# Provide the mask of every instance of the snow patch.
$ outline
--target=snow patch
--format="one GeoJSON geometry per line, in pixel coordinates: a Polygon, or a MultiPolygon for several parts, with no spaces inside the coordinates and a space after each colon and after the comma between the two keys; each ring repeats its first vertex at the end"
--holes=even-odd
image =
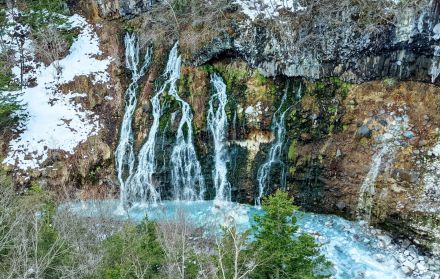
{"type": "MultiPolygon", "coordinates": [[[[33,69],[25,75],[25,80],[35,79],[37,85],[33,87],[24,87],[21,92],[0,92],[4,94],[21,94],[21,101],[26,107],[26,112],[28,116],[26,123],[22,124],[19,130],[24,131],[10,143],[9,153],[3,163],[14,165],[23,170],[37,168],[47,159],[49,150],[61,150],[73,154],[75,148],[89,137],[96,134],[100,128],[99,119],[93,112],[87,110],[73,99],[87,96],[83,93],[73,92],[65,94],[58,90],[59,86],[73,81],[77,76],[87,76],[91,78],[94,84],[105,83],[110,80],[107,69],[111,62],[110,58],[100,59],[96,57],[103,54],[99,48],[99,38],[91,25],[82,17],[77,15],[68,18],[68,22],[71,28],[79,28],[80,32],[70,49],[69,53],[66,57],[47,66],[41,63],[36,63],[32,44],[27,35],[25,41],[26,65],[33,69]]],[[[19,78],[20,72],[16,66],[13,73],[19,78]]],[[[23,30],[27,28],[22,25],[23,30]]]]}
{"type": "Polygon", "coordinates": [[[254,108],[252,106],[248,106],[245,111],[246,114],[253,114],[254,112],[254,108]]]}
{"type": "Polygon", "coordinates": [[[401,13],[398,17],[398,19],[396,25],[396,33],[395,42],[397,43],[402,42],[409,41],[414,34],[414,33],[416,26],[416,18],[412,15],[414,14],[412,9],[408,8],[407,8],[404,13],[401,13]]]}
{"type": "Polygon", "coordinates": [[[279,10],[286,10],[292,12],[296,12],[305,10],[305,7],[300,5],[299,1],[295,0],[237,0],[234,2],[242,8],[242,12],[248,16],[251,20],[255,20],[258,17],[266,18],[270,18],[279,17],[279,10]]]}
{"type": "Polygon", "coordinates": [[[429,202],[433,202],[438,204],[440,201],[440,143],[437,143],[428,153],[429,156],[434,156],[434,158],[429,159],[427,163],[427,167],[426,172],[423,178],[424,190],[424,196],[427,200],[423,204],[424,210],[428,209],[428,211],[435,212],[439,210],[438,206],[433,206],[425,207],[429,202]]]}
{"type": "Polygon", "coordinates": [[[434,57],[431,62],[431,66],[430,70],[431,80],[432,83],[436,83],[435,82],[440,74],[440,59],[438,57],[434,57]]]}
{"type": "Polygon", "coordinates": [[[431,151],[432,154],[437,157],[440,157],[440,143],[436,144],[438,145],[435,145],[431,151]]]}

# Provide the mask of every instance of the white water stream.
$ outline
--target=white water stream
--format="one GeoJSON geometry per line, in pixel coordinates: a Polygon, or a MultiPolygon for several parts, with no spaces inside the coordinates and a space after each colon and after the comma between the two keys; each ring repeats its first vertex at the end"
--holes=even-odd
{"type": "Polygon", "coordinates": [[[403,131],[407,128],[409,119],[405,114],[403,117],[396,116],[389,119],[385,134],[381,137],[381,141],[378,149],[373,156],[369,171],[364,179],[359,192],[357,208],[357,218],[368,222],[370,221],[374,205],[374,200],[376,192],[375,185],[379,174],[391,166],[395,154],[399,146],[403,131]]]}
{"type": "Polygon", "coordinates": [[[137,103],[137,96],[139,89],[139,81],[146,73],[151,63],[151,49],[148,49],[143,59],[141,59],[139,41],[136,35],[127,33],[125,37],[125,61],[126,67],[131,73],[131,81],[125,93],[125,110],[120,131],[120,136],[118,145],[115,152],[116,170],[121,189],[121,201],[126,200],[126,177],[130,177],[133,173],[135,161],[135,154],[133,148],[133,138],[132,119],[137,103]]]}
{"type": "MultiPolygon", "coordinates": [[[[175,144],[174,145],[171,156],[171,162],[172,170],[171,175],[174,192],[174,199],[191,201],[204,199],[205,189],[205,184],[200,164],[197,157],[193,141],[193,113],[190,105],[179,96],[175,83],[169,89],[168,94],[181,104],[181,118],[178,127],[175,144]]],[[[180,57],[178,55],[176,69],[180,69],[180,57]]]]}
{"type": "Polygon", "coordinates": [[[260,167],[257,174],[258,188],[258,196],[256,197],[255,204],[259,206],[261,203],[261,199],[267,194],[267,190],[268,184],[271,180],[270,173],[274,165],[277,164],[281,167],[280,184],[281,188],[285,188],[286,178],[285,165],[282,159],[283,151],[285,140],[286,133],[285,122],[285,117],[288,110],[284,108],[287,96],[288,88],[287,86],[285,91],[280,104],[276,112],[274,113],[272,121],[272,131],[275,136],[275,140],[272,144],[269,150],[269,154],[266,160],[260,167]]]}
{"type": "Polygon", "coordinates": [[[207,121],[208,128],[212,135],[214,146],[214,161],[213,180],[216,193],[215,198],[215,202],[231,201],[231,186],[227,177],[227,164],[229,160],[228,148],[226,142],[227,138],[228,126],[227,117],[225,108],[228,101],[226,91],[226,86],[221,77],[217,74],[211,74],[211,82],[214,88],[214,91],[209,102],[209,107],[207,121]]]}

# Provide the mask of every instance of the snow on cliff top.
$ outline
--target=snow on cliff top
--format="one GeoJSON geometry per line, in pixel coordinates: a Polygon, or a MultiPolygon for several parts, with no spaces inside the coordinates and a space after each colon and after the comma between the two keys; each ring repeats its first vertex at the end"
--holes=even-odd
{"type": "MultiPolygon", "coordinates": [[[[299,0],[235,0],[235,3],[239,5],[242,9],[242,12],[248,16],[252,21],[259,17],[268,19],[271,18],[275,18],[279,16],[279,11],[284,10],[294,12],[304,11],[307,8],[301,4],[299,0]]],[[[402,0],[389,0],[387,2],[395,5],[399,4],[402,0]]]]}
{"type": "Polygon", "coordinates": [[[299,1],[295,0],[236,0],[235,3],[242,7],[242,12],[248,16],[252,20],[254,20],[261,15],[264,18],[271,18],[279,16],[279,10],[285,9],[289,11],[294,12],[300,11],[306,8],[300,5],[299,1]]]}
{"type": "MultiPolygon", "coordinates": [[[[89,137],[97,133],[100,128],[99,119],[93,112],[87,110],[80,104],[73,100],[86,95],[78,92],[71,92],[67,94],[59,92],[58,86],[72,81],[79,76],[89,76],[94,84],[108,82],[110,77],[106,71],[112,59],[107,58],[100,60],[95,57],[102,54],[99,48],[99,39],[92,27],[84,18],[78,15],[74,15],[68,19],[72,28],[79,28],[80,32],[77,38],[73,43],[66,57],[47,66],[34,61],[33,47],[30,40],[26,38],[25,49],[28,58],[26,62],[33,70],[25,75],[25,80],[32,78],[36,79],[36,87],[26,87],[20,92],[0,92],[4,94],[19,94],[28,116],[27,120],[20,128],[21,133],[10,144],[8,156],[2,163],[14,165],[22,170],[37,168],[47,159],[49,150],[62,150],[73,154],[75,148],[89,137]],[[57,63],[61,67],[61,71],[57,71],[56,67],[57,63]]],[[[16,67],[12,71],[18,78],[20,70],[16,67]]]]}

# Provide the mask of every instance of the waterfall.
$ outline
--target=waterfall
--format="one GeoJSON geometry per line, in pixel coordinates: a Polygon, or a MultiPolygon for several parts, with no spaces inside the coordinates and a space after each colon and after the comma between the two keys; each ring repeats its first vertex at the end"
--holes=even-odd
{"type": "Polygon", "coordinates": [[[125,93],[125,110],[120,131],[120,136],[118,145],[115,152],[115,156],[117,176],[121,189],[121,201],[125,200],[125,187],[126,181],[123,177],[130,177],[133,172],[135,160],[135,156],[133,148],[133,139],[132,120],[137,102],[137,94],[139,87],[139,80],[144,76],[150,65],[151,61],[151,49],[148,49],[142,61],[141,61],[140,56],[139,41],[135,34],[129,34],[127,33],[125,37],[125,61],[126,67],[131,73],[131,81],[125,93]]]}
{"type": "Polygon", "coordinates": [[[154,204],[160,201],[160,195],[157,189],[157,183],[153,177],[156,172],[156,165],[155,150],[157,135],[159,129],[160,119],[162,115],[162,109],[160,101],[161,96],[165,93],[167,89],[170,91],[176,91],[176,83],[180,76],[180,65],[181,59],[178,55],[177,49],[178,45],[176,43],[170,52],[165,71],[162,76],[166,79],[164,83],[151,99],[153,121],[148,136],[139,153],[138,158],[138,163],[136,171],[129,179],[126,191],[127,199],[132,200],[147,202],[154,204]]]}
{"type": "Polygon", "coordinates": [[[386,172],[387,168],[391,166],[394,155],[399,147],[402,136],[402,132],[407,128],[409,119],[405,114],[403,117],[395,116],[390,118],[386,133],[379,137],[380,144],[379,148],[373,156],[370,168],[360,188],[356,214],[358,219],[370,222],[372,211],[374,204],[374,197],[376,193],[375,186],[378,175],[382,171],[386,172]]]}
{"type": "Polygon", "coordinates": [[[275,140],[271,146],[269,152],[269,154],[266,160],[260,167],[257,174],[258,188],[258,196],[255,202],[257,206],[261,205],[261,200],[266,194],[267,189],[267,185],[270,181],[270,173],[272,168],[274,164],[278,164],[281,166],[281,170],[280,183],[281,187],[285,188],[286,178],[285,165],[282,159],[283,150],[286,133],[285,122],[285,116],[288,109],[282,111],[287,97],[288,85],[283,95],[280,106],[274,114],[272,121],[272,125],[271,130],[275,136],[275,140]]]}
{"type": "Polygon", "coordinates": [[[376,180],[385,157],[393,150],[391,144],[385,143],[373,157],[370,169],[361,186],[357,210],[358,218],[364,220],[369,221],[371,217],[372,208],[373,204],[373,199],[375,192],[375,186],[376,180]]]}
{"type": "Polygon", "coordinates": [[[226,86],[221,77],[217,74],[213,74],[211,77],[211,82],[214,87],[214,92],[209,102],[209,108],[207,118],[207,124],[213,138],[214,146],[214,160],[213,181],[216,192],[215,201],[231,201],[231,187],[227,177],[227,172],[228,152],[226,142],[228,127],[227,117],[225,109],[227,103],[226,86]]]}
{"type": "MultiPolygon", "coordinates": [[[[176,86],[171,86],[168,92],[170,96],[174,97],[176,101],[180,103],[181,107],[181,117],[176,136],[175,144],[172,151],[171,158],[172,171],[171,175],[174,192],[174,198],[177,200],[187,200],[191,201],[204,199],[205,187],[204,179],[202,173],[201,166],[198,160],[193,142],[193,129],[192,125],[193,115],[190,105],[181,98],[178,94],[176,86]]],[[[180,55],[178,59],[180,62],[180,55]]]]}

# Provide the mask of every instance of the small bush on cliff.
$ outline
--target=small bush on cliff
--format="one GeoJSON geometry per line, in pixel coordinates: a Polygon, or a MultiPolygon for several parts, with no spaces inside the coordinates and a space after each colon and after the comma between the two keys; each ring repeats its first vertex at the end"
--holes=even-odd
{"type": "Polygon", "coordinates": [[[263,203],[264,214],[254,216],[255,224],[252,229],[255,235],[255,240],[251,245],[251,250],[255,251],[258,256],[258,262],[260,263],[252,274],[252,278],[323,278],[330,277],[320,272],[328,268],[331,264],[324,257],[320,255],[319,247],[312,237],[306,234],[294,236],[298,229],[296,222],[296,218],[293,214],[298,208],[293,205],[293,200],[289,198],[287,193],[279,190],[275,194],[266,199],[263,203]]]}
{"type": "MultiPolygon", "coordinates": [[[[66,53],[71,43],[68,40],[59,29],[53,26],[48,26],[37,32],[33,33],[33,39],[36,53],[39,59],[48,65],[52,63],[61,59],[66,53]]],[[[60,70],[60,65],[55,65],[56,70],[60,70]]]]}
{"type": "Polygon", "coordinates": [[[215,0],[211,1],[197,0],[167,0],[155,3],[150,11],[146,13],[140,18],[134,19],[130,26],[140,30],[155,30],[155,32],[141,32],[142,41],[145,43],[153,43],[157,45],[167,46],[172,41],[178,40],[180,45],[180,50],[183,55],[187,55],[192,51],[204,46],[221,33],[229,31],[229,23],[227,19],[227,15],[232,6],[232,2],[227,0],[215,0]]]}

